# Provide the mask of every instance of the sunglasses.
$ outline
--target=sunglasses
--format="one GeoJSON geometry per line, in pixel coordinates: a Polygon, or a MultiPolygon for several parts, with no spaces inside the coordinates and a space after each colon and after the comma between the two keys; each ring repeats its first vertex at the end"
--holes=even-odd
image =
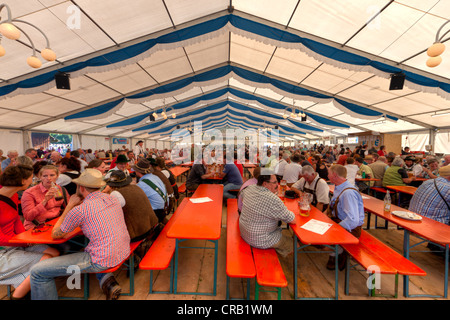
{"type": "Polygon", "coordinates": [[[33,228],[31,232],[33,233],[31,234],[36,234],[48,231],[53,226],[50,224],[45,223],[38,225],[33,228]]]}

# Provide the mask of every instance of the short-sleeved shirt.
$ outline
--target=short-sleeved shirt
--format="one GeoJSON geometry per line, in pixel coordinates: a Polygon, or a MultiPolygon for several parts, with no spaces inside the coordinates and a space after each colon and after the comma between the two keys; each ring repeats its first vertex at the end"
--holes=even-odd
{"type": "Polygon", "coordinates": [[[226,174],[227,182],[233,184],[238,185],[242,185],[243,181],[242,177],[237,167],[234,163],[232,164],[226,164],[224,167],[223,173],[225,173],[226,174]]]}
{"type": "Polygon", "coordinates": [[[117,265],[128,257],[130,250],[130,237],[126,226],[122,209],[118,200],[108,194],[97,191],[88,195],[80,205],[76,206],[68,212],[60,228],[62,232],[68,233],[74,230],[75,228],[80,227],[84,235],[89,239],[89,243],[85,250],[91,257],[92,262],[100,265],[104,267],[113,267],[117,265]]]}
{"type": "Polygon", "coordinates": [[[287,183],[294,183],[298,181],[299,179],[299,175],[301,175],[302,171],[302,167],[300,164],[293,162],[288,164],[287,164],[284,171],[283,180],[286,180],[287,183]]]}
{"type": "MultiPolygon", "coordinates": [[[[154,210],[164,209],[165,205],[164,199],[161,196],[161,195],[146,183],[143,180],[147,179],[154,183],[162,192],[167,197],[167,193],[165,185],[161,179],[155,175],[151,174],[146,174],[141,178],[137,185],[144,191],[150,201],[151,205],[154,210]]],[[[168,204],[169,198],[167,198],[167,202],[168,204]]]]}
{"type": "Polygon", "coordinates": [[[252,185],[242,190],[243,204],[239,221],[240,232],[243,239],[249,244],[254,247],[262,249],[271,248],[280,241],[282,234],[282,230],[278,225],[279,220],[288,223],[294,221],[295,217],[294,213],[288,210],[280,198],[265,187],[256,185],[252,185]]]}
{"type": "Polygon", "coordinates": [[[450,220],[450,211],[448,207],[445,203],[445,201],[450,205],[450,182],[446,179],[442,177],[441,177],[423,182],[421,186],[419,186],[410,201],[409,210],[445,224],[449,224],[450,220]],[[439,194],[434,184],[435,181],[438,189],[443,198],[439,194]]]}
{"type": "Polygon", "coordinates": [[[305,189],[317,190],[316,191],[315,193],[317,202],[318,203],[328,204],[330,200],[329,193],[329,187],[325,180],[320,178],[321,177],[317,174],[314,180],[313,180],[310,185],[303,177],[299,180],[293,185],[292,184],[291,188],[295,188],[302,191],[305,189]]]}

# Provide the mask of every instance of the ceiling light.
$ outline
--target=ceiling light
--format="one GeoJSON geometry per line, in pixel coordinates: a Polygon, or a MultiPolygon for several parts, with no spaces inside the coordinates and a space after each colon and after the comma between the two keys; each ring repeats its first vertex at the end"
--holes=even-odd
{"type": "MultiPolygon", "coordinates": [[[[34,28],[40,32],[46,41],[46,47],[41,51],[41,55],[45,60],[50,61],[56,61],[56,55],[54,51],[50,48],[50,44],[48,39],[44,32],[36,26],[26,21],[15,19],[11,19],[11,10],[7,4],[0,4],[0,13],[3,9],[7,9],[7,20],[0,22],[0,41],[3,36],[11,40],[18,40],[23,32],[30,43],[33,52],[32,56],[28,57],[27,62],[31,67],[35,68],[39,68],[42,66],[42,62],[37,58],[36,53],[36,49],[34,43],[28,34],[23,30],[13,23],[21,23],[26,24],[34,28]]],[[[3,46],[0,45],[0,57],[5,55],[6,51],[3,46]]]]}
{"type": "Polygon", "coordinates": [[[439,28],[436,34],[435,41],[427,50],[427,54],[430,58],[426,61],[426,65],[429,67],[435,67],[439,65],[442,61],[442,57],[440,56],[445,50],[445,46],[442,42],[444,37],[450,30],[446,32],[444,32],[440,37],[440,33],[444,26],[450,22],[450,20],[448,20],[439,28]]]}
{"type": "Polygon", "coordinates": [[[159,117],[158,116],[156,112],[155,112],[152,114],[155,120],[159,117]]]}

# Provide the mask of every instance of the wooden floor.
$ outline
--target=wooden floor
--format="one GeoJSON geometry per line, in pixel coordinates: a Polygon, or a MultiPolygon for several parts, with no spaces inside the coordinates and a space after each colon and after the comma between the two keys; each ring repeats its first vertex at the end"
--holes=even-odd
{"type": "MultiPolygon", "coordinates": [[[[325,268],[328,257],[328,252],[310,247],[308,251],[314,250],[319,253],[299,253],[298,296],[302,298],[321,298],[334,296],[334,271],[330,271],[325,268]]],[[[213,288],[213,281],[214,251],[205,249],[181,249],[179,258],[178,283],[178,292],[211,292],[213,288]]],[[[226,210],[224,206],[222,220],[222,233],[219,243],[217,296],[170,294],[149,294],[150,271],[138,270],[135,275],[135,296],[121,296],[119,300],[226,300],[226,275],[225,271],[226,253],[226,210]]],[[[424,243],[414,249],[425,251],[411,253],[411,260],[428,273],[426,277],[410,277],[410,294],[442,295],[444,288],[444,258],[429,252],[424,243]]],[[[402,293],[403,277],[399,277],[399,295],[397,299],[386,297],[369,297],[366,282],[369,275],[363,271],[351,271],[350,280],[350,295],[344,295],[344,271],[339,272],[339,300],[448,300],[441,298],[425,298],[421,297],[405,298],[402,293]]],[[[372,217],[372,228],[368,231],[401,254],[402,250],[403,230],[397,230],[395,225],[390,224],[388,229],[373,229],[374,222],[372,217]]],[[[293,254],[285,258],[279,258],[288,281],[288,287],[282,289],[282,300],[293,300],[294,296],[293,287],[293,254]]],[[[154,273],[153,291],[167,291],[169,287],[169,269],[154,273]]],[[[240,279],[232,279],[230,292],[231,298],[245,299],[246,282],[240,279]]],[[[380,293],[388,295],[394,295],[394,276],[388,275],[382,275],[380,293]]],[[[90,277],[90,300],[104,300],[105,298],[93,273],[90,277]]],[[[68,290],[66,284],[66,279],[57,279],[58,290],[60,296],[82,296],[82,290],[68,290]]],[[[129,281],[125,271],[121,270],[116,272],[116,277],[122,288],[123,292],[128,292],[129,281]]],[[[259,294],[261,300],[277,300],[276,292],[263,292],[259,294]]],[[[190,241],[185,243],[194,246],[206,246],[205,241],[190,241]]],[[[0,286],[0,299],[6,299],[6,286],[0,286]]],[[[251,299],[254,298],[255,282],[251,279],[251,299]]],[[[384,221],[379,219],[377,224],[384,227],[384,221]]],[[[417,238],[411,237],[412,242],[419,242],[417,238]]],[[[282,232],[290,232],[286,229],[282,232]]]]}

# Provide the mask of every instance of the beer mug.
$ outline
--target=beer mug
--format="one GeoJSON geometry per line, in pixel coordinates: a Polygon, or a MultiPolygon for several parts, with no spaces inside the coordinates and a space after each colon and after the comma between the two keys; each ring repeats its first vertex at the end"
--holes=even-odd
{"type": "Polygon", "coordinates": [[[313,195],[309,193],[305,193],[305,192],[301,194],[298,201],[299,208],[299,212],[301,216],[305,216],[305,217],[309,216],[310,210],[310,205],[312,201],[313,197],[313,195]]]}
{"type": "Polygon", "coordinates": [[[280,182],[280,186],[279,190],[280,194],[280,197],[285,197],[285,192],[287,188],[287,184],[286,180],[281,180],[280,182]]]}

